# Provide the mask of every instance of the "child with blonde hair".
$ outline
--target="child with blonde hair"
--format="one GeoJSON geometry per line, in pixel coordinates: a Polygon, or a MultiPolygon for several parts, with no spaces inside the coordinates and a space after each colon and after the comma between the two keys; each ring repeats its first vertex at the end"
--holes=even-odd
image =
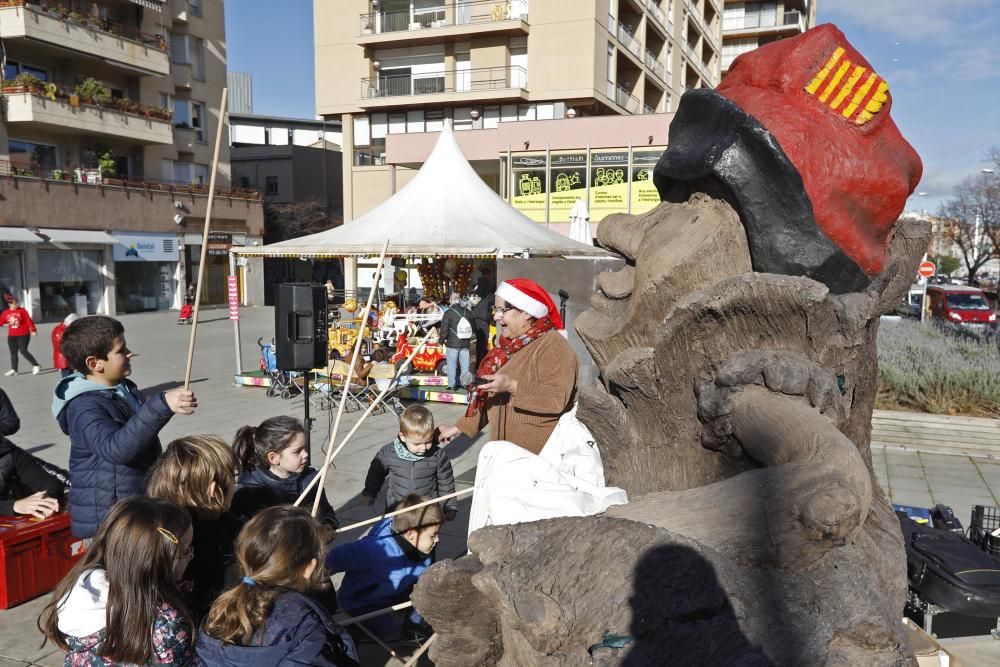
{"type": "Polygon", "coordinates": [[[323,548],[319,525],[303,507],[278,506],[263,510],[246,524],[237,539],[236,554],[241,582],[221,595],[213,605],[198,638],[197,657],[207,667],[233,667],[245,665],[317,665],[323,667],[357,666],[357,655],[351,637],[334,622],[330,614],[306,593],[330,585],[321,562],[323,548]]]}
{"type": "Polygon", "coordinates": [[[212,603],[232,580],[235,562],[234,544],[242,523],[228,511],[235,491],[236,457],[226,441],[211,435],[192,435],[173,440],[151,469],[146,495],[174,503],[189,512],[193,525],[194,556],[184,575],[182,586],[186,592],[189,606],[196,620],[200,621],[207,613],[212,603]]]}
{"type": "Polygon", "coordinates": [[[118,502],[110,510],[85,554],[57,586],[39,619],[38,626],[45,636],[67,653],[64,664],[68,667],[96,665],[155,665],[161,667],[183,667],[193,658],[193,624],[176,584],[191,558],[192,529],[188,513],[173,504],[149,498],[134,496],[118,502]]]}

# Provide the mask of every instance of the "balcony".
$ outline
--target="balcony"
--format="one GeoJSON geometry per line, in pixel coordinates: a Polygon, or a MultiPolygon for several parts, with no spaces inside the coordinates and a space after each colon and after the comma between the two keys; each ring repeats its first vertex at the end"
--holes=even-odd
{"type": "MultiPolygon", "coordinates": [[[[66,172],[56,179],[29,175],[5,162],[0,162],[0,199],[3,203],[3,225],[10,227],[67,227],[79,229],[104,231],[108,229],[173,233],[200,232],[206,213],[208,188],[197,188],[182,184],[105,179],[98,183],[83,182],[66,172]],[[179,227],[173,217],[179,212],[174,203],[179,201],[183,206],[184,223],[179,227]]],[[[228,222],[245,224],[249,233],[256,235],[263,231],[262,199],[259,191],[217,188],[213,206],[214,217],[228,222]]]]}
{"type": "Polygon", "coordinates": [[[485,33],[528,34],[528,17],[526,3],[488,0],[446,4],[442,1],[439,6],[395,11],[375,11],[360,15],[360,36],[358,43],[362,45],[388,45],[399,46],[429,41],[438,42],[449,37],[465,37],[485,33]]]}
{"type": "Polygon", "coordinates": [[[193,74],[193,68],[191,64],[183,63],[171,63],[170,68],[170,73],[173,85],[178,89],[189,90],[192,88],[192,83],[194,79],[193,74]]]}
{"type": "Polygon", "coordinates": [[[24,6],[23,0],[6,0],[0,7],[0,39],[21,39],[93,57],[131,71],[149,75],[163,76],[169,73],[170,67],[166,44],[162,35],[153,35],[141,32],[137,28],[119,22],[82,15],[57,5],[50,5],[44,10],[34,5],[24,6]]]}
{"type": "Polygon", "coordinates": [[[412,97],[419,97],[428,103],[467,102],[471,99],[482,101],[518,98],[527,98],[527,72],[525,68],[516,66],[459,70],[451,70],[421,74],[388,74],[361,80],[361,106],[368,108],[385,107],[413,103],[412,97]]]}
{"type": "Polygon", "coordinates": [[[646,0],[646,7],[659,26],[666,26],[667,22],[667,18],[666,15],[655,0],[646,0]]]}
{"type": "Polygon", "coordinates": [[[100,105],[84,99],[52,84],[44,84],[43,88],[15,85],[13,81],[6,83],[1,92],[5,101],[6,119],[7,124],[18,124],[25,130],[36,129],[40,131],[61,134],[77,134],[104,135],[127,139],[143,144],[173,144],[172,113],[168,110],[139,104],[128,99],[114,99],[100,105]]]}
{"type": "Polygon", "coordinates": [[[640,106],[640,101],[635,97],[625,88],[619,85],[615,89],[615,100],[618,105],[626,110],[630,113],[637,114],[640,106]]]}
{"type": "Polygon", "coordinates": [[[645,65],[662,81],[666,82],[665,68],[656,56],[650,50],[645,50],[644,59],[645,65]]]}
{"type": "Polygon", "coordinates": [[[723,30],[725,37],[747,37],[767,35],[782,36],[789,36],[805,32],[805,20],[801,12],[794,10],[782,14],[772,13],[763,14],[759,13],[751,14],[736,20],[724,20],[723,30]]]}
{"type": "Polygon", "coordinates": [[[616,35],[620,43],[638,58],[642,59],[642,45],[630,30],[623,24],[619,22],[617,26],[617,31],[616,35]]]}

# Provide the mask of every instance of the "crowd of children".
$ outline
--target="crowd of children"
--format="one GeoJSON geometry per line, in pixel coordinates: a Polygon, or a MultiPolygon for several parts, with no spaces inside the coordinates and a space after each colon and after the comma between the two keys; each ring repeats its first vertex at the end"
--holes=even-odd
{"type": "MultiPolygon", "coordinates": [[[[356,638],[332,620],[339,603],[329,576],[343,571],[339,607],[353,616],[405,601],[419,576],[432,562],[440,527],[458,512],[454,498],[383,519],[358,541],[333,545],[338,519],[321,488],[304,495],[303,507],[311,507],[318,492],[320,515],[314,519],[306,509],[293,506],[318,473],[310,464],[306,430],[300,420],[282,415],[239,430],[232,445],[210,434],[181,437],[162,449],[157,435],[175,414],[191,414],[199,405],[192,391],[174,388],[145,398],[130,379],[132,359],[121,323],[107,316],[87,316],[70,323],[61,332],[61,353],[72,372],[61,379],[54,392],[52,413],[70,440],[68,484],[36,492],[48,502],[35,513],[42,517],[57,510],[66,485],[72,534],[84,541],[86,552],[53,592],[38,622],[46,637],[66,652],[65,665],[357,665],[356,638]]],[[[433,415],[423,406],[409,406],[401,416],[397,435],[374,457],[360,497],[370,506],[385,486],[386,511],[409,508],[454,492],[454,479],[448,455],[437,445],[433,415]]],[[[403,620],[403,637],[423,641],[433,632],[414,609],[403,620]]],[[[390,615],[364,621],[366,630],[388,640],[401,633],[390,615]]],[[[9,482],[0,473],[0,496],[9,482]]]]}

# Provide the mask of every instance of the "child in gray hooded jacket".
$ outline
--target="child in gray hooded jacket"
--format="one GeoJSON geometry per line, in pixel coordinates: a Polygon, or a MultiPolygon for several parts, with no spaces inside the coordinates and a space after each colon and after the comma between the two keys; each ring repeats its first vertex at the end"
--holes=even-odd
{"type": "MultiPolygon", "coordinates": [[[[366,477],[362,498],[367,504],[371,505],[388,477],[386,496],[387,511],[391,511],[401,500],[412,494],[435,498],[452,494],[455,490],[453,471],[449,456],[435,443],[435,428],[433,414],[424,406],[414,405],[408,407],[400,417],[399,433],[394,441],[382,447],[373,459],[366,477]]],[[[452,498],[444,502],[445,519],[451,521],[457,513],[457,501],[452,498]]]]}

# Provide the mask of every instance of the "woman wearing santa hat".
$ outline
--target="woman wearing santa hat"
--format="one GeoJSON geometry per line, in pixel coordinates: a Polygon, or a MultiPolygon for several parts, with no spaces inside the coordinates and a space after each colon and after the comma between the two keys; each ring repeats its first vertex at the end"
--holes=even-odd
{"type": "Polygon", "coordinates": [[[546,290],[533,281],[525,278],[515,278],[503,282],[498,286],[493,314],[501,336],[498,344],[483,359],[479,366],[477,376],[488,381],[472,388],[467,414],[454,425],[443,425],[439,431],[441,442],[448,442],[461,433],[473,438],[489,423],[490,439],[510,441],[535,454],[541,451],[562,415],[572,409],[575,401],[578,359],[561,332],[563,324],[557,308],[546,290]]]}

